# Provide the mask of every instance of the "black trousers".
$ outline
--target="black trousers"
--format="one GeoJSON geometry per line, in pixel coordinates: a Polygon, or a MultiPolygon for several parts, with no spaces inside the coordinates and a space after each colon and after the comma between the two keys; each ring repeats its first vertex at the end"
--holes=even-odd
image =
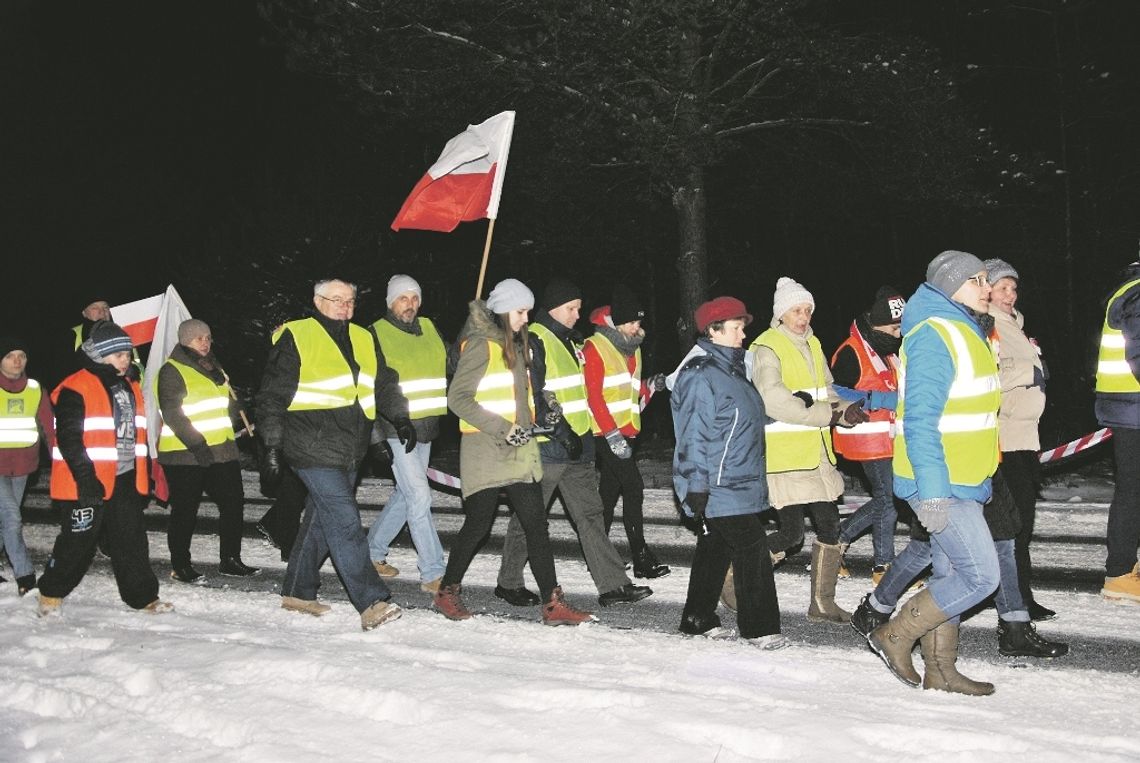
{"type": "Polygon", "coordinates": [[[620,459],[613,453],[604,437],[595,437],[596,465],[599,471],[599,491],[603,505],[603,513],[607,534],[612,524],[619,496],[623,503],[623,522],[632,557],[636,560],[645,548],[643,505],[644,501],[644,482],[636,463],[636,456],[626,459],[620,459]]]}
{"type": "Polygon", "coordinates": [[[112,496],[97,507],[80,507],[76,501],[53,501],[53,506],[59,511],[61,528],[45,571],[37,584],[42,596],[62,598],[71,593],[87,573],[98,545],[109,556],[121,599],[132,608],[140,610],[158,598],[158,581],[150,565],[148,542],[142,514],[149,498],[138,493],[135,487],[135,474],[133,470],[117,477],[112,496]]]}
{"type": "MultiPolygon", "coordinates": [[[[521,523],[525,534],[529,563],[544,602],[548,601],[557,583],[553,554],[549,538],[547,517],[539,483],[515,483],[504,487],[511,508],[521,523]]],[[[441,585],[460,584],[479,547],[490,532],[498,508],[499,488],[488,488],[465,498],[463,502],[465,519],[451,547],[446,569],[441,585]]]]}
{"type": "Polygon", "coordinates": [[[820,543],[833,545],[839,542],[839,517],[837,505],[833,502],[813,502],[813,503],[784,506],[777,510],[780,526],[778,531],[768,536],[768,546],[775,552],[786,551],[802,544],[804,537],[804,513],[810,513],[817,538],[820,543]]]}
{"type": "Polygon", "coordinates": [[[683,617],[692,615],[707,619],[714,615],[726,574],[731,562],[734,572],[734,586],[737,599],[737,622],[740,635],[748,639],[781,632],[780,615],[777,594],[766,537],[759,513],[706,519],[707,534],[699,534],[693,560],[683,617]]]}
{"type": "Polygon", "coordinates": [[[1014,538],[1015,542],[1015,559],[1022,598],[1027,606],[1035,600],[1031,590],[1032,576],[1030,546],[1034,529],[1039,482],[1040,469],[1037,451],[1009,451],[1002,453],[1002,462],[1000,468],[1016,506],[1020,522],[1020,529],[1014,538]]]}
{"type": "Polygon", "coordinates": [[[186,567],[191,564],[191,543],[203,494],[207,494],[218,507],[219,515],[220,559],[240,557],[243,525],[244,495],[239,461],[214,463],[207,467],[192,465],[163,465],[170,488],[170,515],[167,536],[172,568],[186,567]]]}
{"type": "Polygon", "coordinates": [[[1137,563],[1137,548],[1140,541],[1140,453],[1140,429],[1113,427],[1113,436],[1115,463],[1115,491],[1109,510],[1106,544],[1108,551],[1105,574],[1109,577],[1116,577],[1129,573],[1137,563]]]}
{"type": "Polygon", "coordinates": [[[282,552],[283,559],[287,559],[296,540],[308,493],[303,483],[292,469],[286,468],[276,494],[275,501],[258,523],[268,532],[282,552]]]}

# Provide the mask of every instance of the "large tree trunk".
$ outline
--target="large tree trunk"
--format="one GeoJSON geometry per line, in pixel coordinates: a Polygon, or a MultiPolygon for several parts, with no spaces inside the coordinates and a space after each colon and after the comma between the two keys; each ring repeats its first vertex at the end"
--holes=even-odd
{"type": "Polygon", "coordinates": [[[704,169],[698,166],[692,166],[687,169],[685,183],[673,188],[672,203],[677,215],[679,238],[679,253],[677,264],[679,278],[680,316],[677,323],[679,346],[683,352],[692,341],[695,333],[694,310],[707,299],[707,270],[706,193],[704,185],[704,169]]]}

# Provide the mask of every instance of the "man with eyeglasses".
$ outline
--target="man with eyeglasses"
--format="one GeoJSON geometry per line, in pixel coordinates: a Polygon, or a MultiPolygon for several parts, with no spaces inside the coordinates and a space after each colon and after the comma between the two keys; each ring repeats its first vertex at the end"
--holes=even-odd
{"type": "Polygon", "coordinates": [[[286,461],[308,490],[306,509],[287,567],[282,589],[282,608],[319,617],[332,609],[317,600],[320,567],[329,556],[361,618],[362,629],[369,630],[399,617],[403,613],[372,565],[355,495],[356,475],[369,447],[377,411],[393,424],[407,452],[416,446],[416,434],[409,418],[408,403],[400,391],[398,375],[387,365],[374,333],[352,323],[357,293],[356,285],[339,279],[318,281],[314,288],[314,315],[286,323],[275,332],[257,401],[258,433],[267,449],[261,466],[263,483],[271,485],[280,479],[286,461]]]}

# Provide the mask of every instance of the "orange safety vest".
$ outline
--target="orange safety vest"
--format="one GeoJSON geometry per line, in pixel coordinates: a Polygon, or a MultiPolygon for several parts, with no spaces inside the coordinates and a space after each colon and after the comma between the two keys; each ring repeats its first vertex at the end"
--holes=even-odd
{"type": "MultiPolygon", "coordinates": [[[[836,452],[853,461],[867,461],[893,457],[893,442],[895,431],[895,410],[880,409],[867,412],[871,420],[849,428],[837,426],[833,428],[833,445],[836,452]]],[[[854,351],[860,367],[860,376],[854,388],[863,391],[897,392],[897,375],[899,364],[897,356],[891,354],[885,361],[869,344],[853,322],[850,329],[850,336],[837,349],[830,360],[833,367],[843,347],[849,347],[854,351]]]]}
{"type": "MultiPolygon", "coordinates": [[[[53,404],[57,404],[61,390],[66,389],[79,393],[84,400],[85,412],[83,440],[87,455],[93,463],[97,477],[104,487],[104,498],[109,498],[114,490],[118,461],[113,405],[108,392],[96,375],[87,370],[80,370],[64,379],[53,392],[51,397],[53,404]]],[[[137,382],[129,381],[134,396],[136,436],[135,451],[135,484],[139,494],[149,493],[147,430],[146,418],[141,390],[137,382]]],[[[69,467],[57,445],[53,448],[50,487],[51,498],[58,500],[78,500],[78,487],[69,467]]]]}

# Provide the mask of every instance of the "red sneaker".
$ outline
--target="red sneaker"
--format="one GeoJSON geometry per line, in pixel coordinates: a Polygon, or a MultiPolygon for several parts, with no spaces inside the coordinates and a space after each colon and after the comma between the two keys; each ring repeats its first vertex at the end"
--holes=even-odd
{"type": "Polygon", "coordinates": [[[550,599],[542,608],[542,619],[544,624],[552,626],[563,625],[577,625],[584,622],[591,622],[597,619],[593,614],[575,609],[565,602],[562,590],[559,585],[553,589],[550,599]]]}
{"type": "Polygon", "coordinates": [[[453,620],[463,620],[473,618],[472,614],[466,607],[460,597],[461,589],[461,584],[452,584],[445,586],[441,586],[433,597],[433,607],[447,618],[453,620]]]}

